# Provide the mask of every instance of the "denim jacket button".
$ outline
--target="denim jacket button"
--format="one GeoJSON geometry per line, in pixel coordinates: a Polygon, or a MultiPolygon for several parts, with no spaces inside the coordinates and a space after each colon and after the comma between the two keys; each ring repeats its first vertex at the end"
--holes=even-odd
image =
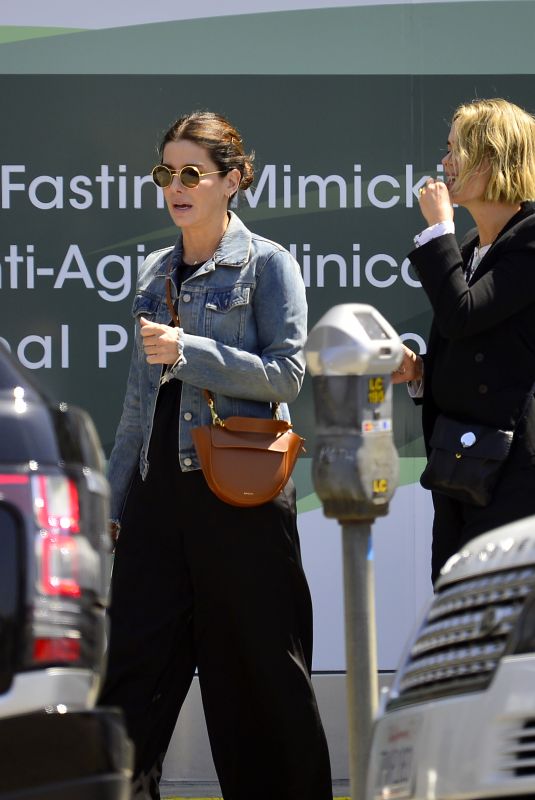
{"type": "Polygon", "coordinates": [[[184,294],[182,298],[184,302],[189,303],[191,299],[191,295],[189,294],[184,294]]]}
{"type": "Polygon", "coordinates": [[[189,412],[185,412],[183,416],[184,418],[184,420],[189,421],[192,419],[192,414],[189,412]]]}
{"type": "Polygon", "coordinates": [[[185,458],[184,461],[184,465],[187,466],[191,466],[192,464],[192,460],[189,458],[185,458]]]}

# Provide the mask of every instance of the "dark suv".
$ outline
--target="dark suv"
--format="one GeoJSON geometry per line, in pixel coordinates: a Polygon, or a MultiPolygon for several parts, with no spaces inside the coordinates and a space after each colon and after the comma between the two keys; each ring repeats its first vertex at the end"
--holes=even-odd
{"type": "Polygon", "coordinates": [[[85,411],[49,401],[0,346],[0,800],[128,800],[132,753],[119,712],[93,708],[103,669],[106,597],[111,555],[107,531],[108,491],[101,448],[93,423],[85,411]]]}

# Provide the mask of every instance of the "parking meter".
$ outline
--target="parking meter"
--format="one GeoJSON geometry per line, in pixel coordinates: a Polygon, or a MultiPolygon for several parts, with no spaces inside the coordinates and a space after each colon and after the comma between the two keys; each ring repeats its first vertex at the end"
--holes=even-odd
{"type": "Polygon", "coordinates": [[[371,520],[388,513],[388,505],[398,481],[398,457],[393,442],[392,417],[392,391],[390,376],[402,359],[401,341],[393,328],[373,306],[361,304],[345,304],[334,307],[324,315],[311,331],[306,346],[307,367],[312,376],[317,434],[313,465],[313,481],[316,492],[322,501],[325,515],[342,520],[371,520]]]}
{"type": "Polygon", "coordinates": [[[375,518],[388,513],[389,503],[398,482],[398,456],[393,442],[391,373],[401,364],[403,351],[399,336],[383,316],[372,306],[363,304],[342,304],[334,307],[323,316],[310,332],[305,350],[308,369],[312,376],[317,436],[313,459],[313,482],[326,516],[337,518],[342,525],[344,576],[344,596],[351,791],[354,800],[363,800],[365,793],[367,764],[378,691],[374,599],[373,563],[371,556],[371,524],[375,518]]]}

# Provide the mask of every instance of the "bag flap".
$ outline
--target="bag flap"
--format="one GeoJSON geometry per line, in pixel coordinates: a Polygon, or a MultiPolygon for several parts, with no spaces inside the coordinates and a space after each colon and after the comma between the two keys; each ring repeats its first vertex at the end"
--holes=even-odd
{"type": "Polygon", "coordinates": [[[260,450],[267,450],[277,452],[287,452],[292,444],[292,440],[301,438],[296,434],[289,430],[281,433],[267,433],[246,431],[240,430],[236,431],[227,428],[226,420],[225,427],[217,426],[212,426],[210,430],[212,443],[213,448],[240,448],[260,450]]]}
{"type": "Polygon", "coordinates": [[[285,420],[270,419],[236,416],[226,417],[224,422],[224,426],[227,430],[239,432],[244,432],[265,433],[274,435],[288,431],[292,429],[292,424],[285,420]]]}
{"type": "Polygon", "coordinates": [[[489,459],[501,461],[505,459],[509,452],[513,438],[513,431],[506,431],[472,423],[462,423],[440,414],[436,421],[430,441],[430,447],[455,453],[459,453],[464,457],[489,459]]]}

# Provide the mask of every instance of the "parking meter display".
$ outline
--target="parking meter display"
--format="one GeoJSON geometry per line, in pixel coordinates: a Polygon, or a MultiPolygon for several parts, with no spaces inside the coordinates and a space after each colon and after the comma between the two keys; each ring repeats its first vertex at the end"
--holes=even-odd
{"type": "Polygon", "coordinates": [[[369,313],[362,313],[356,312],[355,315],[358,320],[361,324],[369,338],[373,340],[381,340],[390,338],[390,334],[381,326],[376,318],[369,313]]]}

